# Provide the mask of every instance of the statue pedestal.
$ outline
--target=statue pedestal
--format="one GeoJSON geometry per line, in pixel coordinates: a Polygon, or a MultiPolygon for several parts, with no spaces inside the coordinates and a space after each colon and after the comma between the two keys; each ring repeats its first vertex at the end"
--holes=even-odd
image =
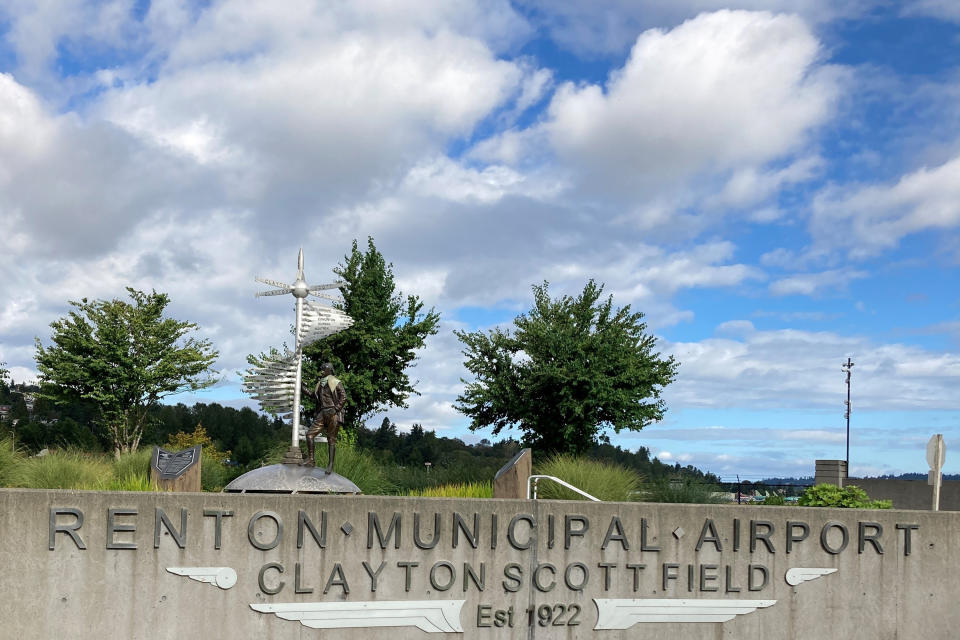
{"type": "Polygon", "coordinates": [[[286,452],[281,462],[283,464],[298,464],[305,459],[299,446],[290,446],[286,452]]]}
{"type": "Polygon", "coordinates": [[[301,494],[305,493],[316,494],[361,494],[361,490],[350,480],[336,473],[327,474],[323,468],[293,464],[274,464],[250,471],[234,480],[222,490],[226,493],[280,493],[301,494]]]}

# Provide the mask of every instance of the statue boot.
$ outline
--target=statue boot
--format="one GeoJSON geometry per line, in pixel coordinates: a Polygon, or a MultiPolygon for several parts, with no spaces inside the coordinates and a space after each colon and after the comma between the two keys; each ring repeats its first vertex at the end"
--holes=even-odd
{"type": "Polygon", "coordinates": [[[315,443],[313,439],[307,437],[306,441],[307,449],[307,456],[302,465],[305,466],[311,466],[311,467],[315,465],[315,443]]]}
{"type": "Polygon", "coordinates": [[[326,472],[328,475],[333,473],[335,454],[335,450],[336,446],[334,442],[328,437],[328,465],[326,469],[326,472]]]}

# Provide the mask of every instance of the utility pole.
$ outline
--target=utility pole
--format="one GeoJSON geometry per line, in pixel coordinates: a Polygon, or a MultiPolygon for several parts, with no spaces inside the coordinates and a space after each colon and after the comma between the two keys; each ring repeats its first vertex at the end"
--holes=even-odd
{"type": "Polygon", "coordinates": [[[851,372],[854,365],[852,360],[849,356],[847,362],[842,365],[842,371],[846,373],[847,398],[845,404],[846,408],[845,412],[846,424],[846,456],[847,474],[849,475],[850,471],[849,467],[850,449],[850,426],[851,404],[851,372]]]}

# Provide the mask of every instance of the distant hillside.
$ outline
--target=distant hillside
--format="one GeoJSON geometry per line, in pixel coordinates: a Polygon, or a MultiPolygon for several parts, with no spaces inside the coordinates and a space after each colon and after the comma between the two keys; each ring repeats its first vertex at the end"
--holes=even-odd
{"type": "MultiPolygon", "coordinates": [[[[814,477],[788,478],[773,477],[762,480],[763,484],[776,485],[813,485],[814,477]]],[[[927,480],[927,473],[904,473],[899,475],[888,474],[877,476],[865,476],[865,478],[896,479],[903,480],[927,480]]],[[[960,474],[943,474],[944,481],[960,481],[960,474]]]]}

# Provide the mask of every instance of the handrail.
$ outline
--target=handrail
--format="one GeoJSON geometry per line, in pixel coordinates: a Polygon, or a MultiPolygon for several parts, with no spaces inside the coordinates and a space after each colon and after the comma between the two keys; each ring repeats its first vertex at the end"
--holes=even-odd
{"type": "Polygon", "coordinates": [[[528,477],[527,499],[531,499],[531,487],[532,489],[532,499],[537,499],[537,487],[540,479],[549,479],[581,495],[594,502],[601,502],[601,500],[570,484],[556,477],[547,475],[532,475],[528,477]]]}

